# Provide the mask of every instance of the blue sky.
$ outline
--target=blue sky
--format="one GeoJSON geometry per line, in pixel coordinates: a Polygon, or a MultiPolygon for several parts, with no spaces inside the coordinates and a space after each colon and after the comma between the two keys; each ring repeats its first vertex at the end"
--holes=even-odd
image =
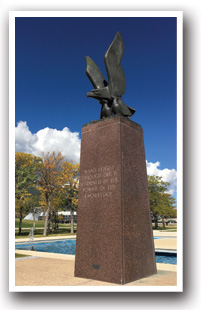
{"type": "MultiPolygon", "coordinates": [[[[63,128],[67,127],[70,131],[64,131],[72,141],[80,139],[82,125],[93,120],[98,120],[100,116],[100,105],[97,100],[86,97],[86,93],[93,88],[85,73],[86,66],[84,56],[90,56],[98,65],[107,79],[104,63],[104,54],[111,43],[117,31],[120,31],[124,42],[124,55],[122,61],[127,83],[126,92],[122,97],[123,101],[128,105],[136,109],[136,113],[131,119],[142,126],[144,133],[144,137],[146,158],[149,163],[155,163],[154,169],[176,171],[176,29],[176,18],[128,18],[85,18],[40,18],[36,17],[28,18],[17,17],[15,27],[15,109],[16,126],[19,126],[19,122],[26,122],[29,132],[26,139],[35,141],[38,132],[45,138],[43,128],[56,129],[51,134],[63,133],[63,128]]],[[[25,125],[22,131],[18,130],[18,141],[24,135],[25,125]]],[[[20,148],[18,143],[18,150],[22,150],[22,143],[20,148]]]]}

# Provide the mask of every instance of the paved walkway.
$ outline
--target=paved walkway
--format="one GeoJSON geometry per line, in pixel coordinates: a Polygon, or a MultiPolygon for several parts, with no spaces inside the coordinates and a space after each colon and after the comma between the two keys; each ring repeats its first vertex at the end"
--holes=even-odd
{"type": "MultiPolygon", "coordinates": [[[[110,283],[74,277],[74,267],[75,255],[69,255],[31,251],[16,250],[16,253],[26,254],[35,256],[24,259],[15,260],[15,270],[16,286],[119,286],[116,284],[110,283]]],[[[157,264],[157,274],[137,281],[126,284],[125,286],[177,286],[177,265],[161,264],[157,264]]],[[[165,237],[162,239],[155,239],[154,241],[156,249],[164,249],[173,250],[177,249],[177,240],[175,232],[164,232],[154,231],[154,236],[165,237]]],[[[66,237],[51,237],[50,240],[61,239],[66,239],[66,237]]],[[[27,237],[25,240],[21,239],[17,239],[16,242],[27,241],[27,237]]],[[[37,238],[37,240],[47,240],[47,238],[37,238]]],[[[68,237],[72,239],[72,236],[68,237]]]]}
{"type": "MultiPolygon", "coordinates": [[[[74,260],[65,260],[50,258],[39,257],[37,258],[16,260],[15,285],[18,286],[119,286],[119,285],[112,283],[98,281],[87,279],[82,278],[74,277],[74,260]]],[[[157,264],[157,274],[150,277],[126,284],[126,286],[176,286],[176,277],[177,273],[174,271],[164,270],[163,266],[161,266],[165,264],[157,264]]],[[[168,266],[165,267],[168,269],[168,266]]]]}

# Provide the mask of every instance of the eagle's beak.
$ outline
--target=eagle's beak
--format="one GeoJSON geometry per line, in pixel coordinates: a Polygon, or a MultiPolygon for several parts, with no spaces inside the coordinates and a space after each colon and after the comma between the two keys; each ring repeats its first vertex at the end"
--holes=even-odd
{"type": "Polygon", "coordinates": [[[91,92],[89,92],[85,95],[88,97],[90,97],[91,96],[91,92]]]}
{"type": "Polygon", "coordinates": [[[95,92],[91,91],[86,94],[88,98],[89,97],[94,97],[94,93],[95,92]]]}

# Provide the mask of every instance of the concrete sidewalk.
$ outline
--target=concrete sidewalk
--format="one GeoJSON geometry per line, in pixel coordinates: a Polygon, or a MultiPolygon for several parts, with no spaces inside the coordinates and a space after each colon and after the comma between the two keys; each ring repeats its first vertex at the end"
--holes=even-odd
{"type": "MultiPolygon", "coordinates": [[[[87,279],[82,278],[74,277],[74,260],[64,260],[51,258],[37,257],[39,258],[23,259],[15,261],[16,266],[15,279],[15,285],[18,286],[122,286],[117,284],[87,279]]],[[[161,266],[166,264],[157,264],[157,274],[137,281],[126,284],[124,286],[177,286],[177,272],[168,270],[171,269],[171,265],[165,266],[166,270],[161,266]]]]}

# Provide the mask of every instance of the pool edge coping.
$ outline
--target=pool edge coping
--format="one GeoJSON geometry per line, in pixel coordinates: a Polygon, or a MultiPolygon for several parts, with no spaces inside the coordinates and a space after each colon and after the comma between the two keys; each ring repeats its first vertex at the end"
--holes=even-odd
{"type": "MultiPolygon", "coordinates": [[[[15,253],[25,255],[33,256],[41,258],[57,259],[61,259],[66,260],[75,261],[75,255],[60,254],[45,252],[34,251],[22,250],[15,250],[15,253]]],[[[177,265],[167,264],[160,263],[156,263],[157,267],[157,270],[170,271],[177,272],[177,265]]]]}
{"type": "MultiPolygon", "coordinates": [[[[56,240],[67,239],[76,239],[76,235],[72,235],[70,236],[62,236],[48,237],[44,237],[34,238],[33,242],[42,241],[56,240]]],[[[29,240],[27,236],[26,238],[16,239],[15,238],[15,243],[29,242],[29,240]]]]}
{"type": "MultiPolygon", "coordinates": [[[[172,237],[176,237],[177,239],[177,232],[158,231],[153,230],[153,236],[156,237],[167,237],[165,238],[172,237]]],[[[65,235],[67,236],[62,236],[48,237],[50,236],[44,237],[40,237],[34,239],[38,241],[51,240],[64,239],[71,238],[69,239],[76,238],[76,235],[65,235]]],[[[28,237],[24,238],[16,239],[15,237],[15,242],[25,242],[29,241],[28,237]]]]}
{"type": "Polygon", "coordinates": [[[18,254],[33,256],[48,258],[60,259],[69,260],[75,260],[75,255],[62,254],[46,252],[33,251],[27,250],[15,250],[15,253],[18,254]]]}

